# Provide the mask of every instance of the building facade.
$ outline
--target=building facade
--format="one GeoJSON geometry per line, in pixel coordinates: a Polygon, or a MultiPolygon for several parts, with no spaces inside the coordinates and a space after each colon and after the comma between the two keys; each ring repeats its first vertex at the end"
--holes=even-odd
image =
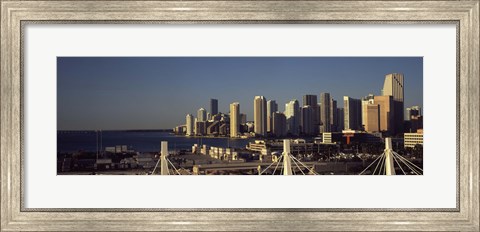
{"type": "Polygon", "coordinates": [[[207,121],[207,112],[204,108],[200,108],[197,112],[197,121],[202,122],[207,121]]]}
{"type": "Polygon", "coordinates": [[[285,104],[285,114],[287,122],[287,133],[289,133],[293,135],[297,135],[299,134],[300,124],[300,110],[298,101],[295,99],[285,104]]]}
{"type": "Polygon", "coordinates": [[[391,131],[392,135],[403,133],[404,115],[404,75],[400,73],[394,73],[390,74],[386,74],[384,84],[382,91],[382,96],[392,96],[393,104],[393,126],[391,131]]]}
{"type": "Polygon", "coordinates": [[[193,115],[189,114],[187,114],[186,117],[186,135],[189,136],[193,136],[194,134],[194,119],[193,115]]]}
{"type": "Polygon", "coordinates": [[[235,138],[239,136],[240,135],[239,131],[240,125],[240,104],[237,102],[235,102],[230,104],[230,137],[235,138]]]}
{"type": "Polygon", "coordinates": [[[265,136],[267,131],[267,117],[266,98],[263,96],[255,96],[254,101],[254,133],[257,135],[265,136]]]}
{"type": "Polygon", "coordinates": [[[274,112],[272,117],[273,119],[273,127],[272,132],[274,136],[280,137],[285,136],[287,133],[287,124],[285,114],[278,112],[274,112]]]}
{"type": "Polygon", "coordinates": [[[216,99],[210,99],[210,113],[212,116],[218,114],[218,100],[216,99]]]}
{"type": "Polygon", "coordinates": [[[347,130],[362,130],[361,107],[361,100],[348,97],[349,96],[344,96],[344,129],[347,130]]]}
{"type": "Polygon", "coordinates": [[[320,132],[322,133],[327,132],[331,132],[331,116],[330,112],[331,108],[331,101],[330,94],[328,93],[321,93],[320,96],[320,123],[320,132]]]}
{"type": "Polygon", "coordinates": [[[267,132],[272,132],[273,127],[272,122],[273,124],[273,113],[278,111],[278,105],[275,100],[270,100],[268,101],[267,102],[267,132]]]}

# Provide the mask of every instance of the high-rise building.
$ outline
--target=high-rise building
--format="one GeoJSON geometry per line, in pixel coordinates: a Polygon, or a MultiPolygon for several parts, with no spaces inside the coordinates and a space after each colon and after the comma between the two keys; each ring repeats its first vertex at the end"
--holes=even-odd
{"type": "Polygon", "coordinates": [[[272,132],[273,127],[272,122],[273,124],[273,117],[272,119],[273,113],[278,111],[278,105],[275,100],[270,100],[268,101],[267,102],[267,132],[272,132]]]}
{"type": "Polygon", "coordinates": [[[230,137],[234,138],[239,136],[240,120],[240,106],[238,102],[235,102],[230,104],[230,137]]]}
{"type": "Polygon", "coordinates": [[[382,91],[382,95],[387,96],[392,96],[393,100],[393,124],[394,124],[392,133],[393,135],[403,133],[404,115],[404,78],[403,74],[399,73],[394,73],[390,74],[386,74],[384,84],[382,91]]]}
{"type": "Polygon", "coordinates": [[[330,108],[330,124],[331,132],[337,132],[339,131],[338,126],[337,106],[337,101],[332,98],[331,97],[330,108]]]}
{"type": "Polygon", "coordinates": [[[337,124],[338,122],[337,129],[339,131],[344,130],[345,126],[344,125],[344,108],[338,108],[337,111],[337,124]]]}
{"type": "Polygon", "coordinates": [[[194,135],[194,119],[193,115],[189,114],[187,114],[186,117],[186,134],[187,136],[191,136],[194,135]]]}
{"type": "Polygon", "coordinates": [[[200,108],[197,112],[197,121],[202,122],[207,121],[207,113],[205,109],[204,108],[200,108]]]}
{"type": "Polygon", "coordinates": [[[240,115],[240,123],[241,125],[245,125],[247,122],[247,115],[242,113],[240,115]]]}
{"type": "Polygon", "coordinates": [[[318,134],[319,130],[320,122],[320,106],[318,105],[317,96],[318,95],[304,95],[303,98],[303,105],[301,106],[311,106],[313,111],[313,130],[315,134],[318,134]]]}
{"type": "Polygon", "coordinates": [[[266,135],[267,127],[266,129],[267,123],[267,115],[266,100],[264,96],[255,96],[254,101],[254,132],[256,135],[260,135],[264,136],[266,135]]]}
{"type": "Polygon", "coordinates": [[[210,99],[210,113],[212,116],[218,114],[218,100],[216,99],[210,99]]]}
{"type": "Polygon", "coordinates": [[[331,101],[330,94],[328,93],[321,93],[320,96],[320,102],[321,106],[320,113],[320,118],[321,122],[320,131],[321,133],[326,132],[331,132],[331,116],[330,112],[331,108],[331,101]]]}
{"type": "Polygon", "coordinates": [[[285,136],[287,133],[287,126],[285,114],[278,112],[274,112],[272,117],[273,119],[273,127],[272,132],[275,136],[280,137],[285,136]]]}
{"type": "Polygon", "coordinates": [[[386,133],[390,135],[394,134],[395,128],[394,120],[393,116],[394,116],[393,97],[388,95],[386,96],[375,96],[374,99],[375,104],[379,104],[380,114],[380,132],[382,132],[386,133]]]}
{"type": "Polygon", "coordinates": [[[293,135],[297,135],[299,134],[300,120],[300,110],[298,101],[295,99],[285,104],[285,114],[287,122],[287,133],[289,133],[293,135]]]}
{"type": "Polygon", "coordinates": [[[366,96],[361,100],[362,104],[362,124],[364,128],[367,123],[367,115],[366,117],[367,111],[367,105],[372,104],[374,104],[374,95],[372,94],[368,94],[370,95],[366,96]]]}
{"type": "Polygon", "coordinates": [[[344,96],[344,129],[347,130],[362,130],[361,107],[361,103],[360,99],[356,99],[348,97],[349,96],[344,96]]]}
{"type": "Polygon", "coordinates": [[[301,109],[301,123],[302,133],[305,135],[312,135],[314,132],[313,122],[313,118],[314,114],[313,113],[313,109],[311,106],[307,105],[308,106],[303,106],[301,109]]]}
{"type": "MultiPolygon", "coordinates": [[[[365,112],[362,111],[363,115],[362,119],[365,123],[364,124],[364,130],[370,133],[376,132],[380,132],[380,105],[378,104],[367,104],[365,107],[365,112]]],[[[363,104],[362,107],[363,109],[363,104]]]]}

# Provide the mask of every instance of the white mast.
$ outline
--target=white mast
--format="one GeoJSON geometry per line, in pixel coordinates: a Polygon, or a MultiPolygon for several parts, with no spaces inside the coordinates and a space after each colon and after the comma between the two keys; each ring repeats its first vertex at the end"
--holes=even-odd
{"type": "Polygon", "coordinates": [[[160,175],[170,175],[168,167],[167,159],[168,153],[168,142],[166,141],[162,141],[161,144],[161,149],[160,164],[161,166],[160,175]]]}
{"type": "Polygon", "coordinates": [[[292,170],[290,154],[290,140],[286,139],[284,139],[284,150],[282,156],[283,154],[283,175],[293,175],[292,170]]]}
{"type": "Polygon", "coordinates": [[[385,157],[385,174],[388,175],[396,175],[395,172],[393,156],[392,143],[391,138],[385,138],[385,151],[384,149],[385,157]]]}

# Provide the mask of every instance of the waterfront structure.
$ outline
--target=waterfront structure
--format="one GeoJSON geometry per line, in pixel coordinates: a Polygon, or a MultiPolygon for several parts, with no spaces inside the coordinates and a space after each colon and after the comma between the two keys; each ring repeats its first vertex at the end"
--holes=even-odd
{"type": "Polygon", "coordinates": [[[374,102],[379,105],[380,113],[379,112],[380,118],[379,116],[380,122],[380,131],[384,133],[392,135],[393,133],[394,135],[394,125],[395,127],[394,121],[394,117],[393,119],[394,113],[393,100],[392,96],[375,96],[374,98],[374,102]]]}
{"type": "Polygon", "coordinates": [[[330,106],[330,126],[331,132],[335,132],[339,131],[338,126],[338,118],[337,114],[338,112],[337,105],[337,101],[332,98],[331,97],[330,106]]]}
{"type": "Polygon", "coordinates": [[[361,121],[361,101],[358,99],[351,98],[347,96],[344,96],[344,129],[347,130],[361,130],[362,128],[361,121]]]}
{"type": "Polygon", "coordinates": [[[330,114],[331,106],[331,101],[330,94],[328,93],[321,93],[320,96],[320,102],[321,106],[320,111],[320,131],[321,133],[326,132],[330,132],[331,130],[331,112],[330,114]]]}
{"type": "Polygon", "coordinates": [[[399,133],[403,133],[404,111],[404,78],[403,74],[399,73],[386,74],[384,84],[382,91],[382,96],[392,96],[393,102],[393,124],[391,133],[394,135],[399,133]]]}
{"type": "Polygon", "coordinates": [[[407,148],[407,147],[414,148],[417,144],[423,146],[423,130],[419,130],[415,133],[404,133],[404,147],[407,148]]]}
{"type": "Polygon", "coordinates": [[[285,114],[287,122],[287,133],[289,133],[293,135],[297,135],[299,134],[300,120],[300,110],[298,100],[294,99],[285,104],[285,114]]]}
{"type": "Polygon", "coordinates": [[[273,127],[272,132],[275,136],[280,137],[285,136],[287,133],[287,123],[285,114],[278,112],[274,112],[272,117],[273,127]]]}
{"type": "Polygon", "coordinates": [[[193,115],[189,114],[187,114],[186,117],[186,134],[187,136],[191,136],[194,135],[194,119],[193,115]]]}
{"type": "Polygon", "coordinates": [[[301,109],[301,123],[302,133],[305,135],[310,135],[314,134],[314,121],[313,123],[314,116],[314,112],[312,107],[307,105],[308,106],[303,106],[301,109]]]}
{"type": "Polygon", "coordinates": [[[207,113],[205,109],[204,108],[200,108],[197,112],[197,121],[202,122],[207,121],[207,113]]]}
{"type": "Polygon", "coordinates": [[[301,106],[311,106],[313,113],[313,128],[314,134],[318,134],[319,130],[320,122],[320,107],[317,100],[317,95],[304,95],[303,98],[303,105],[301,106]]]}
{"type": "Polygon", "coordinates": [[[270,100],[268,101],[267,102],[267,132],[272,132],[273,127],[272,122],[273,124],[273,113],[278,111],[278,105],[275,100],[270,100]]]}
{"type": "Polygon", "coordinates": [[[362,106],[362,108],[365,108],[364,111],[362,119],[364,118],[364,130],[370,133],[375,132],[379,132],[380,130],[380,105],[378,104],[367,104],[366,106],[362,106]]]}
{"type": "Polygon", "coordinates": [[[234,138],[239,136],[240,120],[240,106],[238,102],[235,102],[230,104],[230,137],[234,138]]]}
{"type": "Polygon", "coordinates": [[[266,135],[267,127],[267,117],[266,98],[263,96],[255,96],[254,101],[254,133],[257,135],[265,136],[266,135]]]}
{"type": "Polygon", "coordinates": [[[212,116],[218,114],[218,100],[216,99],[210,99],[210,113],[212,116]]]}

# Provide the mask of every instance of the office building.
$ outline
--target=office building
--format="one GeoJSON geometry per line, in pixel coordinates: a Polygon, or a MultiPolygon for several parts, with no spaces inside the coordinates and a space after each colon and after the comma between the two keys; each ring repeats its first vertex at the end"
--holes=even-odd
{"type": "Polygon", "coordinates": [[[362,118],[365,124],[364,125],[364,130],[370,133],[376,132],[380,132],[380,105],[378,104],[367,104],[366,106],[362,106],[362,108],[365,108],[362,118]]]}
{"type": "Polygon", "coordinates": [[[385,78],[384,85],[382,92],[382,96],[392,96],[393,100],[393,125],[391,133],[394,135],[399,133],[403,133],[404,113],[404,78],[403,74],[397,73],[393,73],[391,74],[387,74],[385,78]]]}
{"type": "Polygon", "coordinates": [[[419,130],[415,133],[404,133],[404,147],[406,148],[408,147],[413,148],[417,145],[422,145],[423,147],[423,130],[419,130]]]}
{"type": "Polygon", "coordinates": [[[331,132],[331,116],[330,112],[331,108],[331,101],[330,94],[328,93],[321,93],[320,96],[320,102],[321,106],[320,111],[320,132],[322,133],[327,132],[331,132]]]}
{"type": "Polygon", "coordinates": [[[207,113],[205,109],[204,108],[200,108],[197,112],[197,121],[202,122],[207,121],[207,113]]]}
{"type": "Polygon", "coordinates": [[[362,130],[361,109],[361,103],[360,99],[356,99],[348,97],[349,96],[344,96],[344,129],[347,130],[362,130]]]}
{"type": "Polygon", "coordinates": [[[303,106],[301,109],[301,130],[302,134],[307,135],[312,135],[314,132],[313,122],[314,114],[313,109],[312,107],[307,105],[308,106],[303,106]]]}
{"type": "Polygon", "coordinates": [[[270,100],[268,101],[267,102],[267,132],[272,132],[273,127],[272,122],[273,124],[273,117],[272,119],[273,113],[278,111],[278,105],[275,100],[270,100]]]}
{"type": "Polygon", "coordinates": [[[234,138],[239,136],[240,135],[239,131],[240,125],[240,106],[238,102],[235,102],[230,104],[230,137],[234,138]]]}
{"type": "Polygon", "coordinates": [[[274,136],[280,137],[285,136],[287,133],[287,124],[285,114],[278,112],[274,112],[272,116],[273,125],[272,132],[274,136]]]}
{"type": "Polygon", "coordinates": [[[189,136],[193,136],[194,134],[194,119],[193,115],[189,114],[187,114],[186,117],[186,135],[189,136]]]}
{"type": "Polygon", "coordinates": [[[212,116],[218,114],[218,100],[216,99],[210,99],[210,113],[212,116]]]}
{"type": "Polygon", "coordinates": [[[369,95],[364,97],[361,102],[362,104],[362,124],[364,128],[367,123],[367,115],[366,117],[367,111],[367,105],[372,104],[374,104],[374,96],[373,94],[369,94],[369,95]]]}
{"type": "Polygon", "coordinates": [[[265,136],[266,134],[267,126],[267,115],[266,100],[264,96],[255,96],[254,101],[254,133],[257,135],[265,136]]]}
{"type": "Polygon", "coordinates": [[[380,132],[386,133],[388,135],[394,135],[394,131],[395,131],[394,127],[395,125],[393,116],[394,116],[393,97],[391,96],[375,96],[374,99],[375,104],[379,104],[380,114],[380,132]]]}
{"type": "Polygon", "coordinates": [[[318,134],[319,130],[320,122],[320,106],[318,105],[317,96],[318,95],[304,95],[303,98],[303,105],[301,106],[311,106],[313,111],[313,130],[315,134],[318,134]]]}
{"type": "Polygon", "coordinates": [[[300,122],[300,113],[299,102],[295,99],[285,104],[285,114],[287,122],[287,133],[289,133],[293,135],[297,135],[299,134],[300,122]]]}

